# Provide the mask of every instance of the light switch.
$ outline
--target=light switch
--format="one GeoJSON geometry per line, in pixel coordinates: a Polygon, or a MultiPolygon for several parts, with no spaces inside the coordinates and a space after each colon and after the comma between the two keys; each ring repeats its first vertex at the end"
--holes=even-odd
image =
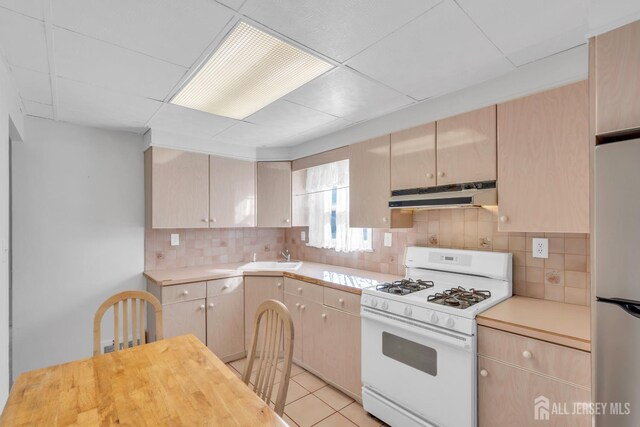
{"type": "Polygon", "coordinates": [[[391,247],[392,245],[392,233],[384,233],[384,246],[387,247],[391,247]]]}
{"type": "Polygon", "coordinates": [[[306,241],[306,233],[305,231],[301,231],[301,241],[306,241]]]}
{"type": "Polygon", "coordinates": [[[171,234],[171,246],[179,246],[179,234],[171,234]]]}

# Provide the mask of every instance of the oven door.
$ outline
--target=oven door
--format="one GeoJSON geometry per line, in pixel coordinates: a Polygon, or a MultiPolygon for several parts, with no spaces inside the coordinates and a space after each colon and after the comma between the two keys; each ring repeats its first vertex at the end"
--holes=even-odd
{"type": "MultiPolygon", "coordinates": [[[[439,426],[467,427],[476,425],[476,348],[475,337],[466,335],[427,325],[364,307],[361,312],[362,318],[362,379],[364,387],[382,396],[405,410],[439,426]]],[[[379,415],[384,420],[384,414],[379,415]]]]}

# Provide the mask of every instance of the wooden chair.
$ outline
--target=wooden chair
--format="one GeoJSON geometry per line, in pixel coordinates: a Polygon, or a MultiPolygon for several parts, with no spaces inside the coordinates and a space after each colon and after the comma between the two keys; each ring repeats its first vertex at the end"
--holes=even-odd
{"type": "Polygon", "coordinates": [[[255,360],[258,364],[253,383],[253,391],[262,399],[269,404],[274,384],[283,339],[284,337],[284,359],[274,411],[279,415],[283,415],[290,377],[294,335],[293,321],[289,312],[284,304],[275,300],[267,300],[260,304],[256,312],[254,320],[254,330],[242,380],[249,386],[255,360]],[[259,338],[261,322],[267,322],[262,339],[259,358],[255,357],[259,338]]]}
{"type": "Polygon", "coordinates": [[[158,340],[163,338],[162,310],[162,306],[158,299],[153,295],[145,291],[124,291],[112,296],[102,303],[96,312],[94,319],[94,339],[93,352],[94,356],[101,354],[101,324],[102,318],[106,311],[112,307],[114,310],[114,351],[120,351],[120,306],[122,302],[122,334],[125,349],[129,347],[129,331],[131,330],[131,340],[132,346],[145,344],[145,303],[151,304],[155,312],[156,326],[156,334],[158,340]],[[131,328],[129,328],[129,310],[131,314],[131,328]]]}

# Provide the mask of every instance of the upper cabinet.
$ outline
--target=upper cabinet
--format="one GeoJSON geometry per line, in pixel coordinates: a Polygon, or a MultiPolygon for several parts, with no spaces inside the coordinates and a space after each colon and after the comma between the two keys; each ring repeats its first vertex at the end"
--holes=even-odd
{"type": "Polygon", "coordinates": [[[436,123],[432,122],[427,124],[393,133],[390,137],[391,141],[391,191],[398,190],[430,187],[436,185],[436,123]]]}
{"type": "Polygon", "coordinates": [[[209,228],[209,155],[155,147],[151,147],[145,153],[145,198],[146,220],[147,226],[153,228],[209,228]]]}
{"type": "Polygon", "coordinates": [[[437,185],[443,185],[496,180],[496,105],[488,107],[444,119],[437,122],[436,140],[437,152],[437,185]]]}
{"type": "Polygon", "coordinates": [[[291,173],[291,162],[258,162],[257,167],[257,227],[291,227],[292,194],[291,173]]]}
{"type": "Polygon", "coordinates": [[[498,163],[499,231],[569,232],[589,233],[589,129],[588,84],[584,81],[498,105],[498,163]]]}
{"type": "Polygon", "coordinates": [[[629,129],[640,127],[640,21],[635,22],[596,37],[591,59],[592,67],[590,71],[591,78],[595,80],[595,88],[597,100],[596,107],[596,133],[598,134],[629,129]]]}
{"type": "Polygon", "coordinates": [[[210,221],[211,227],[254,227],[256,223],[256,162],[214,156],[210,156],[210,221]]]}

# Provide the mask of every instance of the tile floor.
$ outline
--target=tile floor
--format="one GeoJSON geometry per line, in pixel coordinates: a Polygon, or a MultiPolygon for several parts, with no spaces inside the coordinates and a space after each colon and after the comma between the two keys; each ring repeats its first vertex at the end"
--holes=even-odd
{"type": "MultiPolygon", "coordinates": [[[[283,419],[292,427],[308,427],[312,426],[323,427],[379,427],[385,425],[381,421],[365,412],[360,404],[315,376],[295,364],[292,364],[291,374],[283,419]]],[[[227,364],[239,377],[244,371],[245,359],[241,359],[227,364]]],[[[276,399],[277,387],[272,394],[272,399],[276,399]]],[[[280,378],[278,374],[276,381],[280,378]]]]}

